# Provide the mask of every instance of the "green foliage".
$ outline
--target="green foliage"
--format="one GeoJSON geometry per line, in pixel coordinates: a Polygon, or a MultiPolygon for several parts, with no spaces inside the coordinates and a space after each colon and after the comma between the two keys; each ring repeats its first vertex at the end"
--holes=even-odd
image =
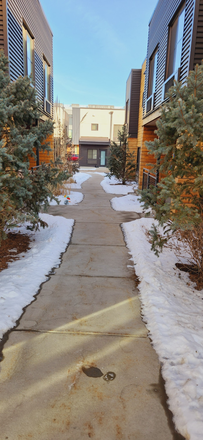
{"type": "Polygon", "coordinates": [[[155,156],[157,160],[156,168],[166,176],[161,181],[156,187],[141,191],[141,201],[144,202],[145,209],[152,208],[158,221],[159,225],[164,226],[164,235],[161,239],[155,226],[151,234],[153,239],[152,246],[155,251],[162,250],[162,246],[170,237],[172,232],[179,229],[184,230],[190,230],[202,223],[203,203],[203,103],[203,65],[199,66],[197,64],[195,71],[191,71],[187,80],[184,84],[175,81],[175,85],[169,90],[167,102],[162,106],[160,119],[157,122],[157,129],[155,132],[158,138],[146,143],[149,152],[155,156]]]}
{"type": "Polygon", "coordinates": [[[0,240],[6,238],[6,227],[12,227],[23,221],[27,221],[31,222],[32,227],[37,227],[39,223],[43,223],[39,218],[40,207],[42,203],[48,206],[48,197],[53,198],[51,189],[57,181],[66,178],[64,173],[61,174],[57,168],[52,165],[49,167],[41,167],[32,174],[29,170],[29,161],[28,157],[36,157],[34,151],[38,151],[45,150],[50,151],[49,145],[46,141],[47,136],[53,132],[53,125],[52,121],[40,122],[39,104],[36,99],[36,90],[31,86],[29,77],[21,78],[11,83],[8,71],[8,60],[1,51],[0,54],[0,240]]]}
{"type": "Polygon", "coordinates": [[[110,148],[110,155],[108,159],[108,167],[110,171],[108,174],[109,178],[114,175],[118,179],[122,181],[122,185],[126,183],[126,181],[135,179],[135,173],[136,169],[135,164],[135,158],[133,153],[129,152],[127,138],[127,130],[124,124],[122,128],[118,135],[119,144],[112,142],[110,148]]]}

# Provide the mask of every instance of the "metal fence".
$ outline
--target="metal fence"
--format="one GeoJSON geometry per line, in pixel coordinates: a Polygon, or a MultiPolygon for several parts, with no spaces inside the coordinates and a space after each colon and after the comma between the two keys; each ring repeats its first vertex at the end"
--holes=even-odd
{"type": "Polygon", "coordinates": [[[159,175],[158,170],[156,174],[149,172],[151,171],[143,167],[143,176],[142,185],[142,189],[149,189],[150,186],[157,186],[158,181],[159,179],[159,175]]]}

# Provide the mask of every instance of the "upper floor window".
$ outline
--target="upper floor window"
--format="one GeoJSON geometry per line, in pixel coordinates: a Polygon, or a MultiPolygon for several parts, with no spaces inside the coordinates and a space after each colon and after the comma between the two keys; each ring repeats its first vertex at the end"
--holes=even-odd
{"type": "Polygon", "coordinates": [[[120,132],[122,132],[122,125],[120,124],[114,124],[113,129],[113,140],[114,142],[118,142],[119,131],[120,132]]]}
{"type": "Polygon", "coordinates": [[[157,66],[158,60],[158,49],[156,49],[149,61],[149,75],[148,86],[147,95],[146,108],[146,112],[153,110],[154,106],[154,99],[156,83],[157,66]]]}
{"type": "Polygon", "coordinates": [[[50,101],[50,67],[46,60],[44,58],[44,98],[46,98],[46,100],[50,101]]]}
{"type": "Polygon", "coordinates": [[[168,55],[167,64],[166,75],[166,79],[178,71],[179,68],[181,63],[181,54],[182,50],[183,32],[184,27],[185,9],[185,5],[183,5],[183,6],[179,12],[176,16],[170,27],[169,34],[169,42],[168,55]]]}
{"type": "Polygon", "coordinates": [[[94,131],[98,131],[98,124],[92,123],[91,126],[91,130],[94,131]]]}
{"type": "Polygon", "coordinates": [[[34,46],[34,39],[29,32],[26,27],[23,27],[23,36],[24,56],[24,74],[28,76],[32,75],[32,79],[35,79],[33,78],[34,74],[33,62],[34,46]]]}
{"type": "Polygon", "coordinates": [[[149,70],[149,74],[148,91],[148,97],[149,97],[155,93],[156,77],[157,68],[158,54],[158,50],[156,50],[152,56],[150,60],[149,70]]]}

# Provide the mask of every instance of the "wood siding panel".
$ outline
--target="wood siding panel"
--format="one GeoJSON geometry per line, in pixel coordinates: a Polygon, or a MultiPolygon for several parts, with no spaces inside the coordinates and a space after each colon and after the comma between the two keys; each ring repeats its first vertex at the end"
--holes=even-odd
{"type": "Polygon", "coordinates": [[[135,160],[137,156],[137,138],[128,138],[128,148],[130,153],[135,153],[135,160]]]}
{"type": "Polygon", "coordinates": [[[154,130],[156,129],[155,125],[154,127],[145,127],[147,126],[143,127],[143,134],[141,151],[140,160],[139,176],[139,180],[138,185],[139,189],[142,189],[143,169],[144,168],[150,169],[151,167],[147,164],[155,164],[156,160],[154,156],[150,154],[146,146],[145,142],[148,141],[153,141],[156,137],[154,130]]]}
{"type": "MultiPolygon", "coordinates": [[[[49,142],[52,151],[40,151],[39,154],[39,164],[45,163],[47,164],[51,162],[49,161],[53,161],[54,163],[54,138],[53,134],[48,137],[47,136],[46,142],[49,142]]],[[[36,159],[33,159],[35,158],[29,156],[30,168],[35,167],[37,164],[36,159]]],[[[34,151],[36,155],[36,151],[34,149],[34,151]]]]}

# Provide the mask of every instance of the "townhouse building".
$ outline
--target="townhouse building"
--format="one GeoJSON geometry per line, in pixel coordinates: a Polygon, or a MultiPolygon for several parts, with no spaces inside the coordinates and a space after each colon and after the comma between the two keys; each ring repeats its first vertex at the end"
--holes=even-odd
{"type": "Polygon", "coordinates": [[[106,166],[109,154],[110,144],[111,141],[118,142],[118,131],[121,130],[124,123],[125,113],[125,108],[118,108],[108,105],[96,105],[80,106],[77,104],[72,104],[72,142],[75,149],[75,153],[79,152],[79,164],[82,166],[106,166]]]}
{"type": "MultiPolygon", "coordinates": [[[[39,0],[0,0],[0,49],[2,49],[9,60],[9,73],[12,82],[20,76],[31,75],[33,87],[36,89],[40,112],[42,121],[53,118],[53,35],[42,8],[39,0]]],[[[38,165],[42,162],[49,162],[54,159],[54,139],[52,134],[48,139],[52,150],[51,152],[37,152],[37,160],[30,158],[30,166],[38,165]]]]}

